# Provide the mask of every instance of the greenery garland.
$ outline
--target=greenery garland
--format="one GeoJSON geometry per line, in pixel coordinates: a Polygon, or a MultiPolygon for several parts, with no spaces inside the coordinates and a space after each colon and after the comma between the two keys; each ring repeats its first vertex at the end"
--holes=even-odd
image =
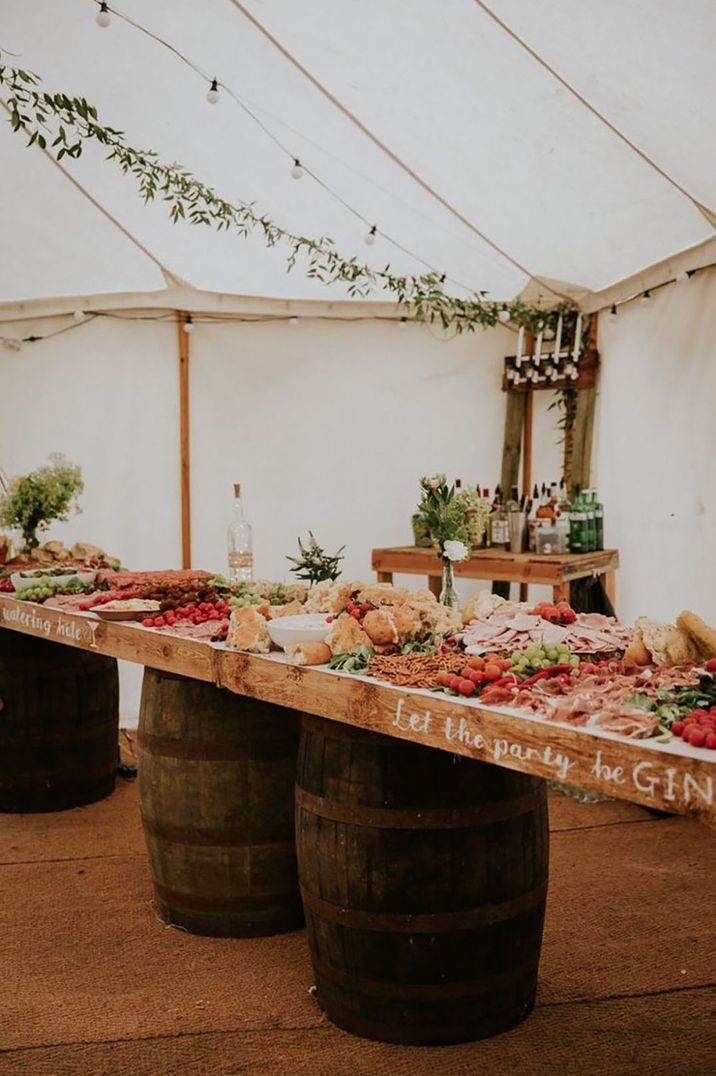
{"type": "Polygon", "coordinates": [[[299,259],[307,261],[306,275],[327,284],[339,282],[345,284],[351,297],[365,296],[378,289],[388,293],[417,320],[437,323],[458,333],[496,325],[508,311],[510,323],[534,331],[554,329],[559,315],[576,311],[574,305],[565,301],[548,309],[516,300],[507,304],[486,299],[487,292],[476,292],[467,300],[444,293],[442,276],[434,272],[418,275],[396,275],[387,264],[381,271],[339,254],[329,236],[313,239],[291,233],[257,212],[250,202],[230,203],[178,164],[164,164],[154,150],[140,151],[127,145],[123,131],[99,123],[97,109],[84,98],[45,92],[37,74],[0,64],[0,83],[10,95],[5,98],[13,131],[27,134],[29,144],[55,153],[57,159],[81,157],[84,142],[96,142],[108,149],[107,159],[116,161],[125,174],[133,174],[145,203],[159,197],[166,202],[172,220],[237,232],[242,238],[258,230],[269,248],[281,242],[288,246],[288,268],[293,268],[299,259]]]}

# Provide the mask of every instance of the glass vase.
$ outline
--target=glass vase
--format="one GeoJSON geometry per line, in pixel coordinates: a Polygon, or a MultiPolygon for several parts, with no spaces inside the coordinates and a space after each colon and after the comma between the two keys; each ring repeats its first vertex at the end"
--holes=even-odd
{"type": "Polygon", "coordinates": [[[442,584],[439,599],[441,604],[453,610],[457,610],[459,602],[454,583],[454,572],[453,563],[448,557],[442,556],[442,584]]]}

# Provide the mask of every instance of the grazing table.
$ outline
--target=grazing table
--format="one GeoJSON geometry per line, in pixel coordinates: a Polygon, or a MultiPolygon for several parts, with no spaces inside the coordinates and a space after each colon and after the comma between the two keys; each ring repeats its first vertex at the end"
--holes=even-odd
{"type": "MultiPolygon", "coordinates": [[[[529,584],[552,586],[554,601],[570,601],[571,581],[597,575],[602,576],[605,591],[612,605],[615,606],[615,573],[619,566],[618,550],[609,549],[583,554],[563,554],[541,555],[533,553],[514,553],[500,549],[489,548],[482,550],[474,550],[465,561],[455,562],[453,566],[456,577],[519,583],[524,590],[522,597],[526,601],[526,589],[529,584]]],[[[372,569],[377,572],[379,582],[392,582],[394,573],[427,575],[429,589],[438,596],[441,588],[442,565],[435,548],[408,546],[372,549],[372,569]]]]}
{"type": "Polygon", "coordinates": [[[293,800],[291,746],[298,738],[279,731],[301,722],[295,797],[298,877],[319,1001],[335,1024],[364,1037],[418,1045],[466,1041],[500,1033],[524,1020],[534,1003],[548,875],[546,778],[716,824],[716,754],[679,741],[629,740],[608,732],[569,726],[419,689],[406,689],[324,668],[297,668],[278,654],[255,656],[130,623],[104,622],[89,613],[66,613],[0,596],[0,627],[58,644],[135,662],[146,666],[140,733],[140,794],[158,904],[174,901],[156,872],[178,860],[188,887],[202,887],[204,853],[209,877],[228,885],[239,875],[239,921],[254,917],[247,930],[226,927],[225,908],[200,891],[198,904],[184,908],[186,927],[210,934],[191,919],[220,910],[224,933],[238,936],[299,926],[287,851],[286,822],[293,800]],[[186,817],[179,831],[169,814],[187,784],[193,804],[200,802],[201,790],[233,811],[231,834],[225,824],[188,832],[186,817]],[[149,725],[147,702],[162,676],[185,683],[179,717],[174,702],[154,711],[164,723],[149,725]],[[156,765],[152,754],[160,758],[165,798],[141,790],[156,765]],[[232,786],[215,766],[233,763],[232,786]],[[218,734],[211,725],[214,708],[223,712],[218,734]],[[224,703],[232,694],[240,708],[227,715],[224,703]],[[260,868],[244,869],[242,848],[260,868]],[[256,813],[263,837],[258,842],[252,824],[256,813]],[[230,736],[233,722],[249,731],[230,736]],[[251,699],[264,705],[264,720],[251,699]],[[258,809],[251,798],[259,788],[258,809]]]}

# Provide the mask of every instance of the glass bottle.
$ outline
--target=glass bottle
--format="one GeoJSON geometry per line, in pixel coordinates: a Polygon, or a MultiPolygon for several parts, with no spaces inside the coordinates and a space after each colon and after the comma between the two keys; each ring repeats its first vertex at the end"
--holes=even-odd
{"type": "Polygon", "coordinates": [[[241,487],[237,482],[234,486],[234,507],[230,524],[228,528],[228,553],[229,579],[233,582],[253,582],[252,528],[245,518],[241,496],[241,487]]]}
{"type": "Polygon", "coordinates": [[[569,548],[570,553],[580,554],[586,552],[585,545],[586,513],[584,509],[582,497],[579,485],[575,485],[570,515],[569,548]]]}
{"type": "Polygon", "coordinates": [[[594,492],[590,489],[584,490],[585,526],[585,552],[592,552],[596,550],[596,524],[594,508],[594,492]]]}
{"type": "Polygon", "coordinates": [[[593,497],[595,521],[596,547],[597,550],[604,550],[603,518],[604,514],[603,505],[599,500],[597,490],[593,490],[593,497]]]}

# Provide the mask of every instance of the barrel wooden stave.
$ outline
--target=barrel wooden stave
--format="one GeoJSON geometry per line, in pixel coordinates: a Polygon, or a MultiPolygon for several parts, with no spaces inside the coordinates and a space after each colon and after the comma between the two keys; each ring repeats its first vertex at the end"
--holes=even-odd
{"type": "Polygon", "coordinates": [[[194,933],[228,937],[267,935],[297,929],[304,923],[297,882],[292,801],[298,731],[297,715],[277,707],[234,695],[212,685],[146,669],[140,715],[140,748],[139,785],[144,833],[153,876],[156,903],[164,920],[194,933]]]}
{"type": "Polygon", "coordinates": [[[0,811],[29,813],[59,811],[93,803],[111,794],[115,786],[119,724],[119,694],[117,660],[5,629],[0,635],[0,811]]]}
{"type": "Polygon", "coordinates": [[[365,1037],[411,1044],[460,1042],[496,1034],[520,1023],[534,1005],[546,894],[548,837],[545,784],[541,780],[427,748],[305,716],[298,761],[297,838],[300,876],[318,998],[334,1024],[365,1037]]]}

